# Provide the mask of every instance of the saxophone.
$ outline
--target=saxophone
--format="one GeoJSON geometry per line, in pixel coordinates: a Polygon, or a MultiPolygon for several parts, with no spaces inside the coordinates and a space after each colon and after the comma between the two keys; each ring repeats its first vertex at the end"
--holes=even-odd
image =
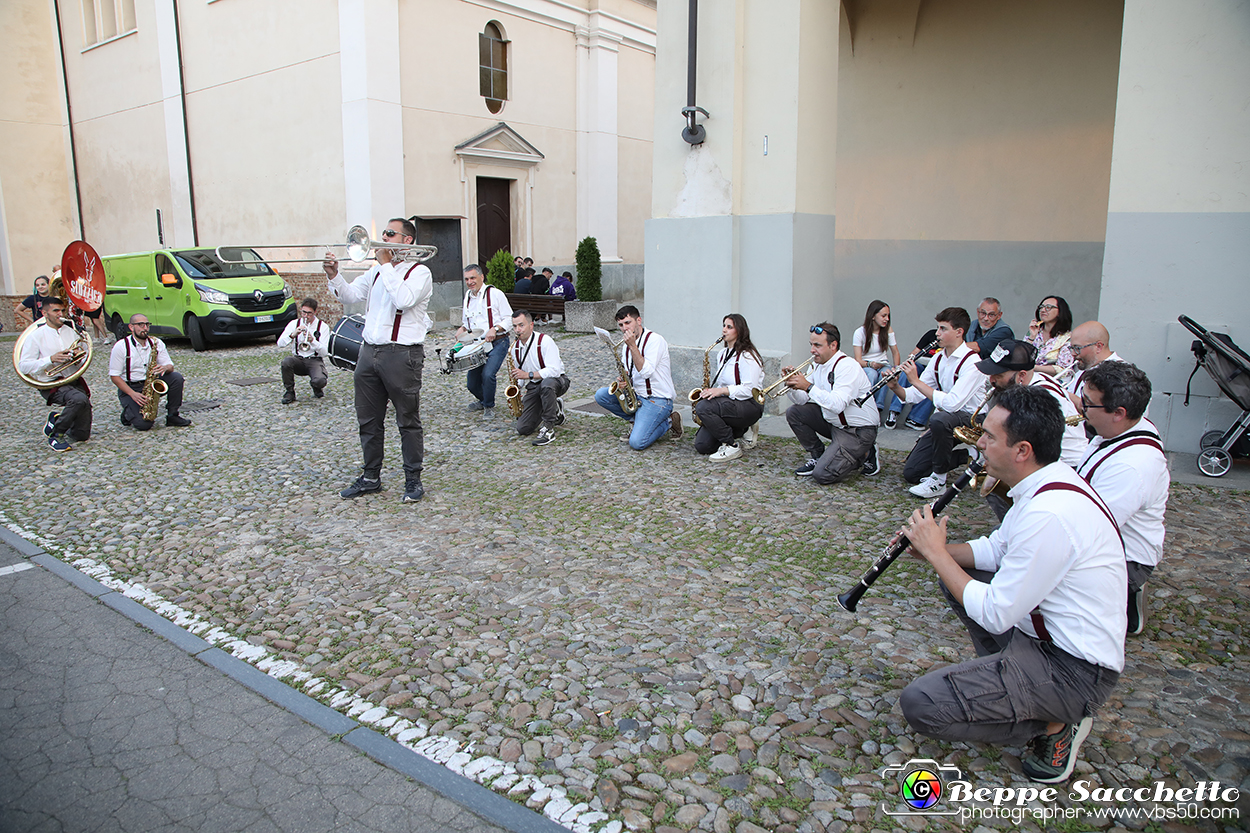
{"type": "Polygon", "coordinates": [[[627,372],[620,355],[615,351],[626,342],[623,338],[620,343],[611,346],[612,352],[617,365],[620,378],[609,385],[609,393],[615,396],[622,410],[629,414],[635,414],[640,407],[640,402],[630,381],[630,374],[627,372]]]}
{"type": "Polygon", "coordinates": [[[168,392],[168,384],[156,376],[158,349],[154,341],[149,338],[150,352],[150,358],[146,370],[145,380],[142,394],[146,399],[146,403],[141,408],[141,418],[147,422],[155,422],[160,398],[168,392]]]}
{"type": "Polygon", "coordinates": [[[505,390],[505,397],[514,419],[519,419],[522,413],[523,405],[518,383],[512,376],[515,368],[510,345],[506,352],[506,359],[509,383],[505,390]]]}
{"type": "Polygon", "coordinates": [[[723,335],[706,348],[703,360],[703,383],[701,387],[690,390],[688,395],[688,399],[691,405],[693,422],[698,425],[702,425],[701,420],[695,408],[701,396],[702,390],[709,387],[711,383],[710,374],[710,352],[725,339],[723,335]]]}

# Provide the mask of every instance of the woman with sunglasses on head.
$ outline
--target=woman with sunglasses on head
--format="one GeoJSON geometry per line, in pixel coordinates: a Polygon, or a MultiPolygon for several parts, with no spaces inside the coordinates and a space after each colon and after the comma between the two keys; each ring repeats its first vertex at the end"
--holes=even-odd
{"type": "Polygon", "coordinates": [[[715,463],[741,458],[743,447],[753,448],[758,440],[758,422],[763,413],[763,405],[753,399],[753,390],[762,388],[764,375],[761,356],[751,340],[749,328],[743,315],[734,313],[724,316],[722,326],[723,346],[716,355],[716,373],[710,377],[710,385],[701,390],[699,399],[692,404],[693,412],[700,426],[694,441],[696,451],[715,463]],[[739,442],[749,431],[752,438],[739,442]]]}
{"type": "Polygon", "coordinates": [[[1028,342],[1038,349],[1036,371],[1047,375],[1054,376],[1068,369],[1076,360],[1069,346],[1069,342],[1073,321],[1072,313],[1066,300],[1058,296],[1046,296],[1038,306],[1035,312],[1034,320],[1030,322],[1028,342]]]}

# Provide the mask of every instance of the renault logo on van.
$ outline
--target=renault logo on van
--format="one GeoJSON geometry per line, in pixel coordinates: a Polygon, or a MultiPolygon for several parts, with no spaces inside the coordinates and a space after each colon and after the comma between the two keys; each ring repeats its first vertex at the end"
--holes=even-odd
{"type": "Polygon", "coordinates": [[[264,293],[260,290],[256,290],[254,293],[254,299],[258,304],[263,303],[264,299],[264,293]]]}

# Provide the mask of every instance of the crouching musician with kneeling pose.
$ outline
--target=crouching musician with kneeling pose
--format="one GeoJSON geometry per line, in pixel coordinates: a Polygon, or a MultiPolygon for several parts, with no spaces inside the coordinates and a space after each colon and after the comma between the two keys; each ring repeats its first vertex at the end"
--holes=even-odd
{"type": "Polygon", "coordinates": [[[511,317],[516,340],[510,348],[513,360],[509,392],[510,398],[514,387],[525,381],[524,393],[518,391],[514,394],[522,397],[521,412],[516,423],[516,431],[524,437],[538,431],[531,445],[542,446],[554,441],[555,427],[564,423],[565,415],[561,397],[569,388],[570,383],[555,340],[545,334],[535,333],[532,314],[527,310],[516,310],[511,317]]]}
{"type": "Polygon", "coordinates": [[[1092,713],[1108,698],[1124,666],[1127,580],[1124,547],[1112,513],[1090,485],[1059,459],[1065,425],[1059,403],[1049,392],[1034,386],[1014,386],[997,394],[977,445],[985,457],[986,471],[1008,485],[1013,503],[1001,526],[988,536],[963,544],[947,544],[945,516],[937,522],[927,506],[915,511],[904,531],[914,551],[934,567],[951,607],[966,625],[979,658],[928,673],[910,684],[899,698],[902,712],[913,729],[933,738],[1032,747],[1022,760],[1023,773],[1038,783],[1058,783],[1068,779],[1092,724],[1092,713]]]}
{"type": "Polygon", "coordinates": [[[148,431],[155,423],[159,385],[147,385],[148,380],[161,383],[167,388],[166,399],[167,411],[166,426],[184,427],[192,424],[190,420],[179,413],[183,401],[184,377],[176,371],[163,341],[149,335],[150,323],[143,314],[137,313],[130,318],[131,334],[114,345],[110,355],[109,374],[118,391],[120,403],[122,407],[121,422],[140,431],[148,431]]]}
{"type": "Polygon", "coordinates": [[[763,403],[754,399],[754,393],[763,387],[764,372],[760,355],[751,340],[749,328],[744,317],[736,312],[723,317],[722,332],[723,346],[716,355],[717,373],[711,377],[708,361],[709,356],[705,352],[705,386],[691,392],[693,419],[700,427],[694,439],[695,450],[715,463],[742,457],[743,447],[753,448],[758,439],[758,423],[763,413],[763,403]],[[739,441],[749,433],[751,438],[739,441]]]}

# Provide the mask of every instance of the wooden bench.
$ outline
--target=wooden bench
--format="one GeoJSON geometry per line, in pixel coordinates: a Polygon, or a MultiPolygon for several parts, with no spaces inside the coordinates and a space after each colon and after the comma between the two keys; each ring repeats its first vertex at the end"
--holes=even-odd
{"type": "Polygon", "coordinates": [[[525,309],[535,316],[548,315],[559,315],[563,323],[565,319],[565,299],[561,296],[505,293],[508,303],[514,310],[525,309]]]}

